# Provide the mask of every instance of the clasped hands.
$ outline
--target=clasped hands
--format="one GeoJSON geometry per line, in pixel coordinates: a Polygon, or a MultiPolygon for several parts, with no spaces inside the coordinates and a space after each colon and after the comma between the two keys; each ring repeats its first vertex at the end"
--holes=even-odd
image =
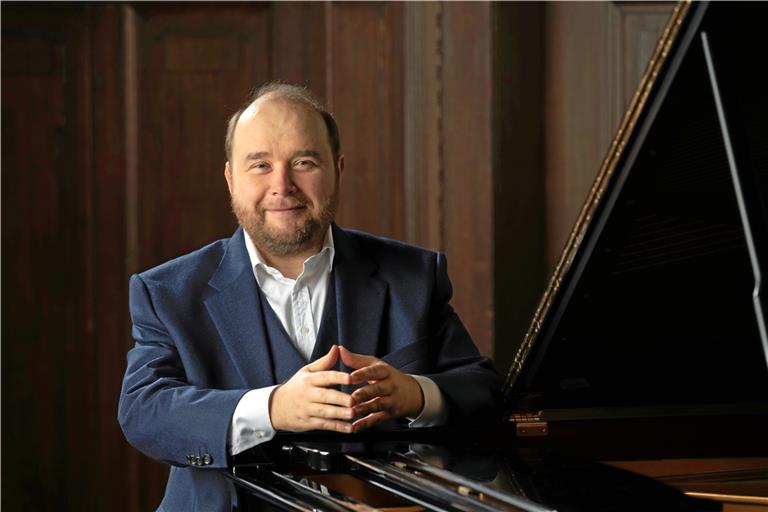
{"type": "Polygon", "coordinates": [[[411,376],[403,373],[377,358],[354,353],[341,346],[334,345],[325,356],[303,367],[285,383],[275,388],[270,398],[269,408],[272,425],[277,430],[295,431],[326,430],[348,433],[361,431],[385,420],[402,417],[417,417],[422,411],[424,400],[420,384],[411,376]],[[333,389],[334,385],[355,385],[368,383],[349,394],[333,389]],[[339,359],[348,367],[355,370],[350,373],[332,370],[339,359]]]}

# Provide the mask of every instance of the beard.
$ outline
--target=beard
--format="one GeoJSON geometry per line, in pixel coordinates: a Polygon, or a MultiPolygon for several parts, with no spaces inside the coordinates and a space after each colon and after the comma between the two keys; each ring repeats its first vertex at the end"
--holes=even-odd
{"type": "Polygon", "coordinates": [[[238,221],[257,247],[271,255],[281,257],[301,253],[320,243],[330,224],[334,219],[338,205],[339,188],[337,183],[333,193],[323,202],[319,204],[316,211],[312,210],[310,201],[296,196],[297,202],[295,206],[304,206],[302,213],[296,220],[295,229],[288,231],[279,230],[267,223],[265,209],[260,206],[250,207],[240,203],[232,196],[231,201],[231,207],[238,221]]]}

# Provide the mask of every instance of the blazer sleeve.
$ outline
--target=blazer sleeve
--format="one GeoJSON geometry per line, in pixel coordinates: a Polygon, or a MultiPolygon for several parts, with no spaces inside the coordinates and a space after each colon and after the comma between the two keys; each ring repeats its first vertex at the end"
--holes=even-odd
{"type": "Polygon", "coordinates": [[[500,420],[501,411],[501,381],[491,360],[480,355],[468,332],[451,306],[452,286],[447,271],[447,262],[443,253],[437,253],[435,267],[434,286],[432,294],[429,327],[430,346],[433,354],[434,371],[424,375],[434,381],[443,393],[448,406],[449,416],[448,423],[474,423],[500,420]]]}
{"type": "Polygon", "coordinates": [[[208,468],[222,468],[227,466],[228,458],[227,441],[232,415],[239,401],[248,389],[223,390],[202,388],[188,383],[176,343],[159,317],[149,289],[141,277],[135,274],[130,281],[129,305],[133,324],[132,333],[136,345],[127,354],[127,367],[123,381],[118,408],[118,420],[127,439],[133,446],[152,458],[177,466],[202,466],[208,468]]]}

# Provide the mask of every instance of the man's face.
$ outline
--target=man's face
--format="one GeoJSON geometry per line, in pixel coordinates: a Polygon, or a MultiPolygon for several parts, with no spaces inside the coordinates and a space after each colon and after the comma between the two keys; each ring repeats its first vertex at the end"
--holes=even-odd
{"type": "MultiPolygon", "coordinates": [[[[308,108],[281,98],[271,98],[267,96],[258,100],[241,115],[235,129],[232,151],[232,162],[227,164],[225,171],[233,210],[240,224],[250,236],[258,248],[274,256],[298,255],[318,247],[335,213],[338,201],[339,177],[336,172],[325,126],[321,116],[308,108]]],[[[339,174],[343,168],[343,159],[339,160],[339,174]]]]}

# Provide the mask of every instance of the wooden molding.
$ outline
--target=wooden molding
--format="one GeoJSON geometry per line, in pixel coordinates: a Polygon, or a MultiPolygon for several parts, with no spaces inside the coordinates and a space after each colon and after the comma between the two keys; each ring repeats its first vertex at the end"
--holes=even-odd
{"type": "Polygon", "coordinates": [[[441,20],[443,4],[428,2],[414,2],[404,4],[404,152],[406,241],[435,250],[441,249],[444,244],[444,217],[442,213],[444,166],[442,150],[442,43],[441,20]]]}

